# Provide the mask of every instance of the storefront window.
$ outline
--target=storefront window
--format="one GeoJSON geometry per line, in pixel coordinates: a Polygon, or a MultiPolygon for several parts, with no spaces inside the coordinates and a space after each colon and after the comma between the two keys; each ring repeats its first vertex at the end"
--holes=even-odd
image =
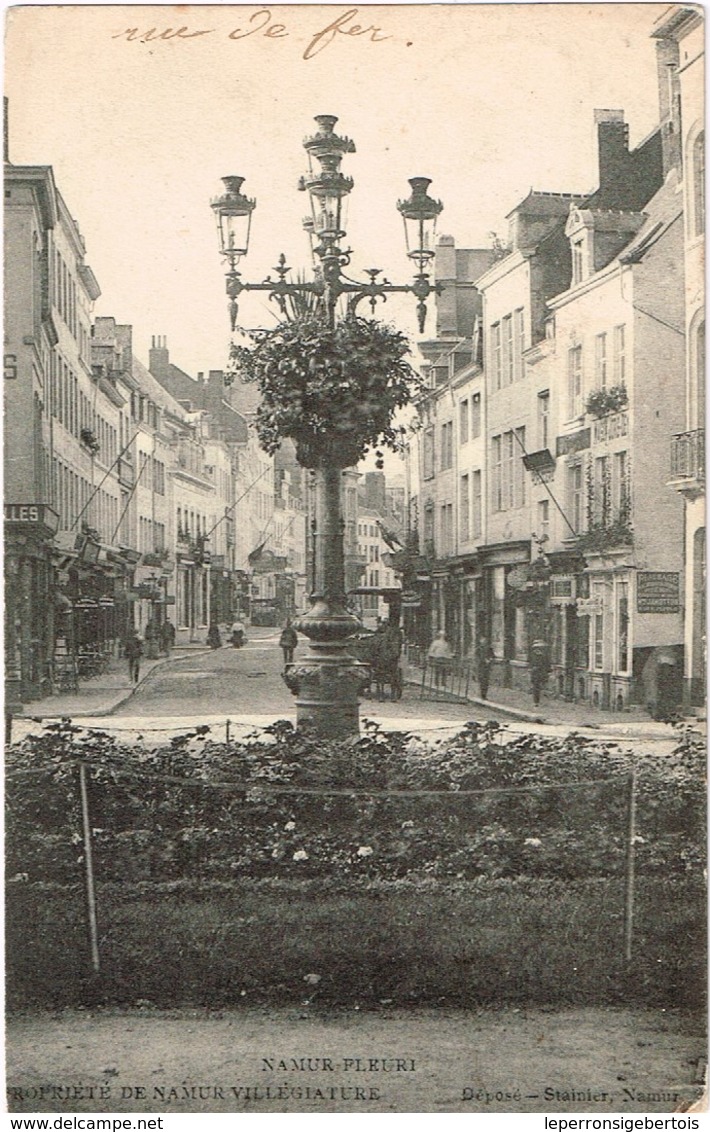
{"type": "Polygon", "coordinates": [[[528,640],[526,608],[521,604],[516,606],[515,611],[515,640],[514,644],[515,656],[517,660],[526,660],[528,655],[528,640]]]}
{"type": "Polygon", "coordinates": [[[603,595],[603,587],[600,585],[591,587],[591,596],[596,599],[597,605],[597,610],[592,615],[593,639],[593,668],[598,671],[603,670],[604,666],[604,618],[603,595]]]}
{"type": "Polygon", "coordinates": [[[505,633],[504,610],[505,586],[505,567],[494,567],[492,581],[491,639],[491,645],[495,656],[501,658],[505,656],[505,633]]]}
{"type": "Polygon", "coordinates": [[[557,666],[563,665],[563,654],[562,650],[564,635],[564,621],[565,613],[564,609],[559,607],[554,610],[554,614],[552,624],[552,647],[551,651],[552,663],[557,666]]]}
{"type": "Polygon", "coordinates": [[[629,611],[628,582],[618,582],[617,587],[617,632],[618,654],[618,671],[622,674],[628,673],[629,669],[629,611]]]}

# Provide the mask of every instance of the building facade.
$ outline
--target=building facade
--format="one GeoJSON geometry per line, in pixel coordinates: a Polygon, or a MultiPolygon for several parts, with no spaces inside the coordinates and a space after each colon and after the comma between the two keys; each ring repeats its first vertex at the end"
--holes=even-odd
{"type": "Polygon", "coordinates": [[[662,128],[667,139],[677,147],[670,155],[678,170],[684,209],[685,318],[686,349],[685,420],[682,430],[671,439],[670,483],[683,495],[685,513],[684,556],[684,696],[687,703],[703,705],[706,691],[706,610],[705,385],[705,240],[704,31],[702,14],[695,8],[673,5],[657,20],[653,33],[657,46],[660,85],[666,92],[662,107],[662,128]]]}
{"type": "Polygon", "coordinates": [[[600,185],[593,193],[530,193],[509,215],[508,246],[497,240],[480,272],[451,270],[452,240],[444,237],[437,248],[437,278],[448,279],[436,340],[421,343],[428,391],[420,403],[421,428],[413,449],[416,467],[408,472],[416,497],[419,557],[409,630],[420,646],[442,629],[459,657],[474,659],[478,639],[493,650],[492,682],[528,690],[530,648],[540,638],[549,645],[554,693],[619,711],[635,701],[663,714],[678,697],[683,660],[683,514],[657,455],[684,428],[686,305],[683,210],[674,133],[657,129],[632,151],[622,111],[596,111],[600,185]],[[467,282],[479,313],[461,318],[462,281],[467,282]]]}

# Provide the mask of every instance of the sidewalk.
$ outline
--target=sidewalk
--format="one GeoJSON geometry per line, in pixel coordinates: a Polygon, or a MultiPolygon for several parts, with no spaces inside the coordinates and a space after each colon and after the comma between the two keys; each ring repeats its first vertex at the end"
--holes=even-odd
{"type": "MultiPolygon", "coordinates": [[[[587,703],[569,702],[543,691],[540,704],[534,705],[531,693],[492,684],[486,701],[477,695],[478,687],[476,680],[472,680],[467,698],[458,701],[469,703],[479,709],[486,709],[514,720],[541,725],[565,725],[571,730],[590,730],[603,732],[611,736],[622,736],[630,734],[638,738],[666,738],[673,735],[673,726],[653,719],[643,707],[636,705],[622,712],[604,711],[587,703]]],[[[404,662],[403,668],[405,682],[418,696],[422,683],[422,669],[404,662]]],[[[427,687],[421,701],[423,705],[437,702],[435,694],[427,687]]],[[[705,720],[690,716],[687,722],[705,725],[705,720]]],[[[443,694],[441,702],[452,702],[453,697],[443,694]]]]}
{"type": "Polygon", "coordinates": [[[26,703],[15,718],[58,719],[64,717],[91,717],[109,715],[131,697],[137,689],[141,687],[156,668],[211,650],[205,645],[198,642],[175,647],[170,655],[153,660],[142,658],[140,668],[140,680],[134,684],[130,680],[127,660],[123,658],[111,660],[108,673],[80,681],[77,693],[62,693],[26,703]]]}

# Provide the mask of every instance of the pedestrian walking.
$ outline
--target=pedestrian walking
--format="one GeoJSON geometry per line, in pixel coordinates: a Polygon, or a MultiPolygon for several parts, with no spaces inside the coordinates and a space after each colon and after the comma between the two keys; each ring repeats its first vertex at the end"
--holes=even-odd
{"type": "Polygon", "coordinates": [[[542,690],[548,677],[550,664],[547,643],[541,639],[535,639],[531,647],[529,658],[529,666],[533,699],[535,705],[539,704],[542,690]]]}
{"type": "Polygon", "coordinates": [[[140,661],[143,654],[143,644],[138,633],[135,631],[125,644],[124,653],[128,660],[129,668],[129,676],[132,683],[137,683],[139,678],[140,665],[140,661]]]}
{"type": "Polygon", "coordinates": [[[147,659],[157,659],[159,654],[159,648],[161,637],[161,628],[152,616],[148,621],[145,627],[145,652],[147,659]]]}
{"type": "Polygon", "coordinates": [[[161,635],[162,649],[166,656],[169,656],[172,648],[175,642],[175,628],[169,620],[166,620],[161,627],[161,635]]]}
{"type": "Polygon", "coordinates": [[[489,639],[484,635],[480,635],[477,646],[477,673],[480,695],[483,700],[487,699],[490,676],[494,656],[489,639]]]}
{"type": "Polygon", "coordinates": [[[212,623],[209,628],[207,636],[207,644],[213,649],[218,649],[222,647],[222,640],[218,624],[212,623]]]}
{"type": "Polygon", "coordinates": [[[298,636],[296,630],[292,627],[290,619],[287,619],[279,639],[279,644],[283,652],[284,662],[284,666],[293,662],[294,650],[298,643],[298,636]]]}
{"type": "Polygon", "coordinates": [[[453,657],[453,650],[446,638],[445,630],[441,629],[437,633],[427,653],[427,659],[434,670],[436,687],[438,688],[445,684],[446,675],[453,657]]]}

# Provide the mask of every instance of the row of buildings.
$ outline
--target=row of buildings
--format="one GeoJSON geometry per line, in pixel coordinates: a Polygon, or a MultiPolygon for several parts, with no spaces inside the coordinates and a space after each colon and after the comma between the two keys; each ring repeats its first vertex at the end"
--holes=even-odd
{"type": "MultiPolygon", "coordinates": [[[[4,521],[6,695],[10,703],[38,698],[105,670],[132,631],[159,641],[168,622],[178,645],[205,639],[210,624],[229,624],[236,618],[274,627],[305,608],[312,581],[313,530],[310,514],[309,477],[297,463],[291,444],[271,458],[260,449],[252,424],[257,391],[216,371],[190,376],[171,361],[165,338],[153,338],[146,367],[136,355],[131,325],[93,313],[101,289],[87,261],[83,237],[56,184],[51,166],[17,166],[5,161],[4,521]]],[[[381,523],[388,519],[383,475],[351,470],[345,488],[348,583],[356,608],[375,618],[381,611],[375,591],[380,587],[381,523]]]]}
{"type": "Polygon", "coordinates": [[[666,10],[653,27],[658,62],[659,126],[632,151],[622,110],[597,110],[598,184],[594,191],[532,192],[508,213],[509,239],[482,250],[457,248],[452,237],[440,237],[436,253],[436,277],[445,286],[437,301],[436,336],[420,344],[428,387],[419,407],[422,426],[410,448],[410,528],[418,533],[400,562],[408,637],[424,646],[442,628],[460,658],[474,658],[481,647],[493,649],[493,681],[527,688],[529,648],[535,638],[550,646],[553,686],[561,696],[617,710],[641,702],[663,712],[674,701],[703,701],[705,660],[704,341],[703,244],[705,231],[702,18],[697,9],[675,6],[666,10]]]}
{"type": "Polygon", "coordinates": [[[169,620],[178,644],[204,638],[209,625],[246,615],[284,617],[302,605],[305,588],[305,508],[300,483],[292,483],[290,470],[260,452],[247,417],[232,407],[222,372],[192,378],[170,363],[165,341],[154,339],[147,368],[135,354],[131,326],[110,317],[92,317],[99,286],[86,260],[83,238],[55,183],[51,166],[23,167],[5,164],[5,352],[4,356],[5,624],[7,695],[12,701],[36,698],[101,671],[133,630],[157,638],[169,620]]]}

